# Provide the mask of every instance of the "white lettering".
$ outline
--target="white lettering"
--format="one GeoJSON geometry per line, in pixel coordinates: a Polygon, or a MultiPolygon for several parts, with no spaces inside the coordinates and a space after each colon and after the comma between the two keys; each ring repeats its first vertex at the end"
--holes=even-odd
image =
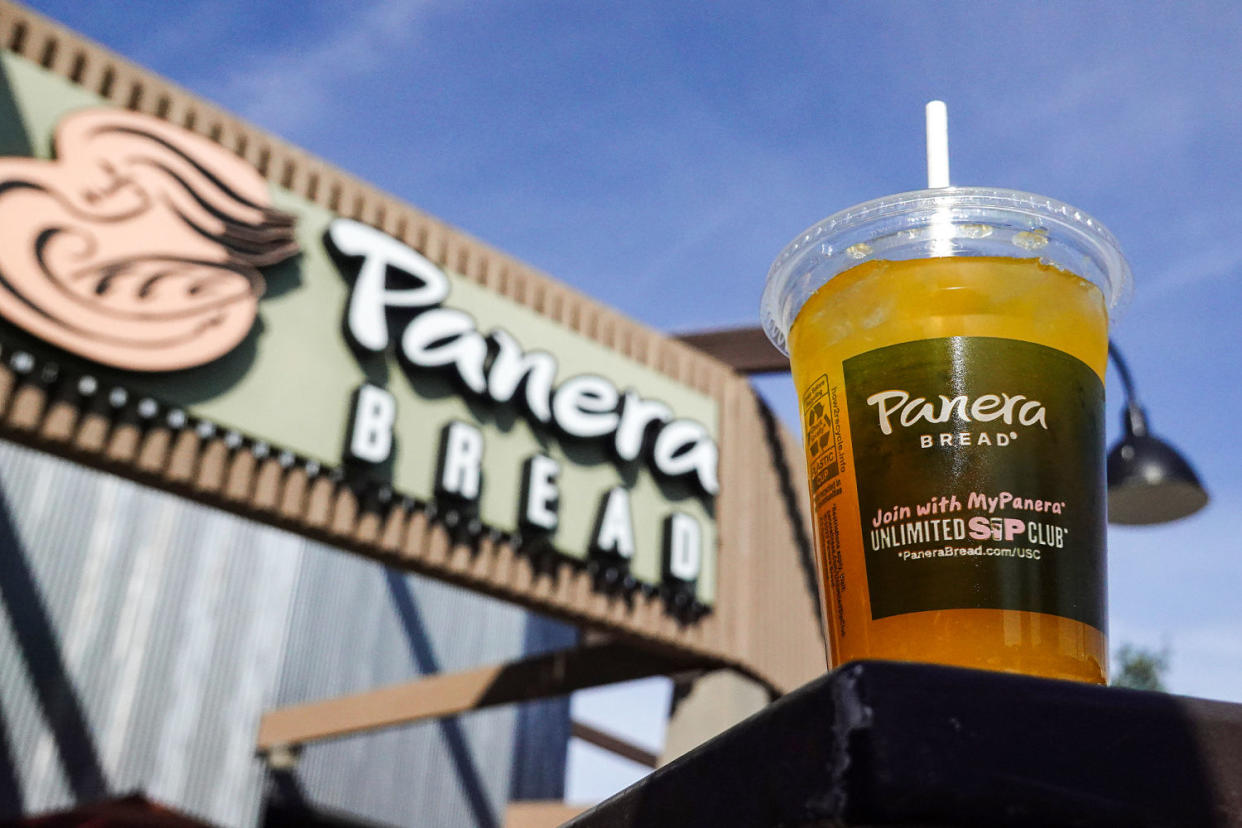
{"type": "Polygon", "coordinates": [[[615,452],[620,459],[626,462],[630,462],[637,458],[643,447],[648,427],[653,423],[664,423],[672,418],[672,412],[667,405],[655,400],[644,399],[631,390],[626,390],[621,409],[620,419],[615,438],[615,452]]]}
{"type": "Polygon", "coordinates": [[[559,491],[557,483],[560,471],[560,467],[556,460],[542,454],[536,454],[526,461],[521,505],[522,523],[536,529],[550,532],[556,530],[558,523],[559,491]]]}
{"type": "Polygon", "coordinates": [[[917,422],[921,419],[931,422],[938,422],[933,414],[933,405],[920,397],[907,404],[902,410],[900,421],[903,427],[907,427],[917,422]]]}
{"type": "Polygon", "coordinates": [[[460,421],[453,421],[443,428],[441,441],[439,467],[437,478],[437,490],[442,494],[454,496],[470,501],[478,500],[481,487],[481,472],[484,444],[481,432],[478,428],[460,421]]]}
{"type": "MultiPolygon", "coordinates": [[[[1047,430],[1046,409],[1040,401],[1027,399],[1026,395],[992,394],[981,395],[972,402],[965,394],[951,397],[939,394],[939,407],[922,397],[911,398],[905,390],[888,390],[873,394],[867,398],[867,405],[877,406],[878,424],[882,434],[891,435],[893,431],[892,419],[896,414],[901,427],[910,427],[921,421],[932,423],[945,423],[954,417],[963,422],[979,421],[988,422],[999,419],[1008,425],[1016,421],[1022,425],[1039,425],[1047,430]]],[[[958,444],[969,445],[969,437],[962,437],[958,444]]],[[[941,444],[949,444],[950,440],[941,435],[941,444]]],[[[921,437],[922,446],[929,447],[925,437],[921,437]]],[[[963,436],[969,432],[958,432],[963,436]]]]}
{"type": "Polygon", "coordinates": [[[632,559],[635,552],[635,545],[629,495],[625,488],[618,486],[608,490],[602,501],[593,546],[600,551],[612,553],[627,560],[632,559]]]}
{"type": "Polygon", "coordinates": [[[409,323],[402,336],[401,349],[405,358],[415,365],[425,367],[454,366],[459,377],[472,391],[482,394],[488,389],[483,367],[487,357],[487,346],[483,337],[477,332],[473,318],[468,314],[454,309],[439,308],[421,314],[409,323]]]}
{"type": "Polygon", "coordinates": [[[890,435],[892,430],[889,420],[890,416],[898,411],[908,399],[908,393],[898,390],[881,392],[871,395],[867,400],[867,405],[878,405],[880,427],[883,434],[890,435]],[[891,399],[892,405],[888,404],[891,399]]]}
{"type": "Polygon", "coordinates": [[[666,424],[657,436],[653,451],[653,458],[656,468],[664,474],[675,477],[680,475],[693,473],[704,491],[711,495],[717,494],[719,490],[717,475],[718,452],[716,445],[711,439],[702,425],[694,421],[686,419],[678,419],[666,424]]]}
{"type": "Polygon", "coordinates": [[[436,306],[449,295],[448,279],[439,268],[411,248],[379,230],[349,219],[335,219],[328,227],[327,234],[333,246],[344,255],[364,257],[351,294],[347,315],[347,325],[349,332],[358,345],[372,352],[382,351],[389,344],[389,333],[385,313],[387,307],[419,308],[436,306]],[[387,283],[389,268],[418,283],[415,287],[388,289],[387,283]]]}
{"type": "Polygon", "coordinates": [[[1029,401],[1019,409],[1018,418],[1021,425],[1032,425],[1037,423],[1047,430],[1046,418],[1045,420],[1046,410],[1038,401],[1029,401]]]}
{"type": "Polygon", "coordinates": [[[392,446],[392,430],[396,414],[396,402],[392,394],[377,386],[366,383],[357,390],[349,452],[355,458],[370,463],[381,463],[388,459],[392,446]]]}
{"type": "Polygon", "coordinates": [[[694,581],[700,575],[702,556],[702,537],[701,528],[697,519],[690,515],[682,512],[675,512],[665,521],[665,571],[668,576],[684,582],[694,581]]]}
{"type": "MultiPolygon", "coordinates": [[[[610,438],[617,457],[627,463],[646,453],[655,470],[667,476],[691,475],[707,495],[718,494],[718,449],[701,424],[687,419],[675,419],[670,407],[627,390],[622,396],[611,382],[598,375],[575,375],[554,388],[558,366],[552,354],[540,350],[525,352],[515,338],[500,327],[483,336],[469,313],[439,305],[449,296],[450,280],[440,268],[408,246],[378,230],[349,219],[335,219],[326,230],[329,243],[343,256],[361,258],[346,314],[346,329],[360,349],[380,353],[390,346],[387,311],[392,308],[419,309],[400,334],[399,353],[413,367],[450,368],[471,392],[500,403],[510,403],[524,386],[521,403],[537,422],[554,424],[567,435],[583,438],[610,438]],[[489,365],[489,341],[493,355],[489,365]]],[[[385,442],[383,423],[396,417],[368,391],[367,408],[350,438],[364,454],[354,454],[361,459],[392,453],[391,425],[385,442]]],[[[881,412],[885,433],[890,433],[887,419],[906,399],[905,392],[894,391],[902,399],[881,412]]],[[[945,411],[965,408],[964,398],[944,401],[945,411]]],[[[457,484],[465,485],[464,466],[456,467],[457,484]]],[[[1039,411],[1026,413],[1026,419],[1043,421],[1039,411]]]]}
{"type": "Polygon", "coordinates": [[[988,422],[993,420],[1000,416],[1000,413],[994,410],[1001,406],[1001,401],[999,397],[992,394],[986,394],[977,398],[971,406],[971,414],[974,419],[983,422],[988,422]]]}
{"type": "Polygon", "coordinates": [[[969,423],[970,419],[967,413],[967,408],[969,401],[965,395],[960,395],[951,399],[943,395],[939,395],[942,402],[941,412],[937,422],[948,422],[955,408],[960,419],[969,423]]]}
{"type": "Polygon", "coordinates": [[[558,366],[555,358],[549,353],[541,350],[524,352],[521,346],[507,331],[497,328],[490,333],[490,338],[499,348],[488,372],[487,381],[487,393],[495,402],[506,403],[512,399],[519,386],[525,383],[525,407],[541,422],[547,423],[551,417],[549,401],[558,366]]]}
{"type": "Polygon", "coordinates": [[[558,387],[552,401],[553,418],[556,424],[569,435],[584,438],[597,437],[612,433],[617,429],[619,417],[616,411],[619,399],[617,388],[603,378],[593,375],[578,375],[568,379],[558,387]]]}

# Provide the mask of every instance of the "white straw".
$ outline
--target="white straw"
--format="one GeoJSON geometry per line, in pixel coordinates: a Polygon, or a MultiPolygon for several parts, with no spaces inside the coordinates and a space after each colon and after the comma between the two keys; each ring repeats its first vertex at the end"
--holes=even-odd
{"type": "Polygon", "coordinates": [[[927,103],[925,108],[926,124],[926,144],[928,189],[948,187],[950,182],[949,175],[949,165],[947,123],[947,109],[944,101],[934,100],[927,103]]]}

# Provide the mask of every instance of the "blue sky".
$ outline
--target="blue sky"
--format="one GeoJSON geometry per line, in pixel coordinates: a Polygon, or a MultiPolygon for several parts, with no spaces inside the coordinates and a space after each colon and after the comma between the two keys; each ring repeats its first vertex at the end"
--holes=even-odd
{"type": "MultiPolygon", "coordinates": [[[[1168,527],[1110,531],[1110,614],[1113,641],[1171,647],[1174,691],[1242,701],[1242,625],[1237,596],[1242,583],[1242,448],[1236,424],[1242,408],[1242,256],[1238,196],[1242,186],[1242,6],[1231,2],[786,2],[480,2],[293,2],[32,2],[32,6],[201,95],[658,329],[673,332],[756,322],[759,291],[771,260],[801,229],[850,204],[923,185],[922,104],[933,97],[948,101],[953,183],[1005,186],[1048,194],[1092,213],[1117,234],[1137,277],[1134,300],[1114,328],[1156,430],[1192,459],[1214,498],[1207,511],[1168,527]]],[[[786,380],[760,381],[761,391],[792,421],[793,393],[786,380]]],[[[1114,438],[1120,411],[1120,389],[1110,380],[1108,417],[1114,438]]]]}

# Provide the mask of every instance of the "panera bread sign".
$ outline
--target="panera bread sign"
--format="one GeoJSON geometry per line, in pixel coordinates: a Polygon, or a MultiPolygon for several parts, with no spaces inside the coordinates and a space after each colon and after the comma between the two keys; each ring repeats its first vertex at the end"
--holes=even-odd
{"type": "MultiPolygon", "coordinates": [[[[33,106],[26,119],[30,154],[37,153],[40,116],[51,140],[47,157],[20,157],[1,145],[0,172],[0,313],[21,345],[38,339],[65,352],[51,356],[146,394],[185,421],[207,421],[271,449],[455,515],[455,519],[519,537],[572,557],[595,558],[628,578],[674,586],[705,606],[714,599],[714,498],[718,491],[715,401],[439,267],[409,246],[367,225],[339,217],[270,185],[244,161],[205,138],[149,116],[103,107],[74,108],[51,116],[33,106]]],[[[25,63],[6,55],[3,64],[18,107],[56,78],[30,75],[25,63]]]]}

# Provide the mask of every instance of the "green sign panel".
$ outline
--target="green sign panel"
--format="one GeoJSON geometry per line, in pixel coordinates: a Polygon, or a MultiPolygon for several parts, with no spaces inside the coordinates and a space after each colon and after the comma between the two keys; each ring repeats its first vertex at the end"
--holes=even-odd
{"type": "Polygon", "coordinates": [[[203,138],[153,118],[104,107],[102,100],[18,57],[3,53],[0,68],[0,333],[8,348],[24,349],[160,402],[178,422],[213,424],[300,462],[339,471],[361,487],[378,487],[494,531],[510,533],[572,558],[592,557],[647,584],[673,585],[704,605],[715,600],[718,411],[716,401],[432,262],[397,240],[267,184],[240,160],[203,138]]]}

